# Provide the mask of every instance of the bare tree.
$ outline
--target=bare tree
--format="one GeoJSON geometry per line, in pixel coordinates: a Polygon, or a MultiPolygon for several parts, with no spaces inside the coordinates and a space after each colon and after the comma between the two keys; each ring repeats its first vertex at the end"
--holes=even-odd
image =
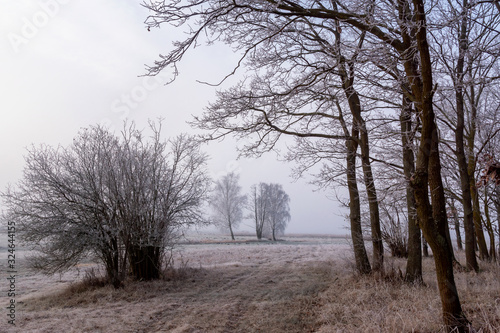
{"type": "Polygon", "coordinates": [[[267,184],[263,183],[259,183],[258,185],[253,185],[251,188],[251,199],[248,206],[248,210],[250,211],[250,217],[255,221],[256,235],[258,240],[262,240],[264,229],[266,225],[268,209],[267,206],[268,202],[265,198],[266,196],[266,192],[267,184]]]}
{"type": "Polygon", "coordinates": [[[475,254],[475,247],[479,246],[480,258],[487,259],[488,255],[481,219],[481,214],[477,190],[475,186],[477,155],[477,143],[479,116],[479,106],[485,97],[485,88],[492,85],[498,76],[496,64],[498,57],[498,52],[491,52],[498,44],[498,35],[497,30],[500,23],[500,16],[495,8],[488,4],[477,3],[464,0],[456,2],[452,5],[445,3],[439,4],[435,9],[440,12],[441,21],[436,23],[441,27],[432,32],[432,42],[434,58],[438,60],[436,73],[440,88],[436,101],[442,123],[453,131],[455,144],[454,149],[450,149],[456,157],[460,178],[461,200],[464,212],[465,247],[466,252],[467,268],[477,271],[479,269],[475,254]]]}
{"type": "Polygon", "coordinates": [[[209,185],[209,180],[204,169],[206,158],[199,150],[197,143],[189,137],[181,136],[170,141],[170,152],[167,143],[160,140],[160,128],[151,123],[153,135],[150,141],[143,138],[142,133],[132,125],[125,128],[121,137],[114,135],[104,128],[97,126],[82,130],[68,147],[53,148],[48,146],[33,147],[28,151],[23,177],[15,187],[11,186],[2,195],[7,208],[6,213],[8,219],[14,221],[19,228],[21,239],[36,251],[31,260],[35,267],[49,273],[66,270],[91,255],[101,260],[105,267],[109,281],[116,287],[121,284],[130,267],[136,278],[149,279],[158,277],[161,266],[163,250],[172,244],[174,234],[180,228],[202,220],[201,205],[209,185]]]}
{"type": "Polygon", "coordinates": [[[233,172],[230,172],[215,183],[215,187],[210,200],[210,204],[214,213],[213,219],[216,225],[217,225],[225,230],[229,230],[232,240],[235,240],[234,231],[243,219],[243,210],[246,203],[247,197],[241,194],[241,187],[239,184],[239,175],[233,172]]]}
{"type": "MultiPolygon", "coordinates": [[[[338,102],[353,103],[352,94],[341,96],[342,84],[338,79],[339,59],[331,56],[330,45],[322,42],[334,40],[335,32],[352,31],[351,39],[341,42],[344,57],[351,60],[360,40],[364,38],[365,64],[370,63],[369,59],[387,59],[386,55],[391,54],[396,61],[392,63],[376,63],[380,67],[390,68],[401,66],[408,84],[401,89],[412,103],[419,120],[420,139],[415,162],[415,171],[409,179],[414,194],[419,225],[433,252],[439,290],[442,303],[443,319],[448,329],[463,332],[467,329],[468,322],[463,312],[454,280],[452,250],[447,239],[448,222],[441,170],[441,155],[439,147],[439,131],[433,102],[436,89],[434,82],[435,70],[429,44],[428,34],[435,18],[432,4],[419,0],[400,0],[393,2],[372,2],[368,4],[355,0],[346,2],[334,1],[240,1],[225,2],[205,0],[187,4],[176,2],[151,2],[145,5],[154,11],[147,23],[153,28],[163,23],[183,25],[189,23],[191,28],[187,38],[175,44],[174,50],[151,67],[149,73],[153,75],[171,65],[176,71],[176,65],[190,48],[196,45],[201,35],[230,44],[243,53],[238,66],[246,59],[249,68],[254,69],[254,76],[221,94],[219,100],[208,108],[207,116],[197,121],[204,121],[213,138],[233,133],[240,137],[254,135],[255,140],[243,148],[252,153],[272,150],[281,135],[293,135],[301,138],[330,139],[330,146],[334,140],[354,141],[356,150],[361,139],[362,123],[358,120],[350,122],[356,127],[348,137],[343,130],[344,126],[333,126],[342,121],[335,110],[338,102]],[[311,26],[316,27],[326,38],[307,37],[311,26]]],[[[362,250],[355,255],[362,257],[362,250]]]]}
{"type": "Polygon", "coordinates": [[[278,236],[283,235],[287,225],[291,218],[289,205],[290,199],[288,195],[284,190],[281,184],[271,183],[260,183],[257,185],[253,185],[251,190],[252,192],[252,200],[249,206],[251,218],[255,220],[257,237],[259,240],[263,237],[267,237],[276,242],[278,236]]]}
{"type": "MultiPolygon", "coordinates": [[[[378,214],[375,184],[371,175],[367,132],[361,112],[366,112],[360,104],[360,97],[354,89],[352,82],[354,75],[352,68],[356,58],[351,52],[340,53],[335,41],[327,36],[336,28],[336,24],[326,25],[302,19],[276,18],[267,14],[248,12],[249,17],[238,15],[239,6],[235,6],[226,16],[221,14],[219,5],[208,3],[214,19],[219,22],[221,31],[231,40],[238,40],[238,44],[250,61],[249,66],[254,72],[252,83],[247,86],[245,81],[226,91],[219,94],[219,100],[211,105],[204,116],[195,120],[196,125],[212,132],[206,139],[212,139],[231,133],[239,137],[256,137],[240,151],[247,155],[258,155],[272,149],[282,135],[293,136],[304,139],[329,141],[328,145],[339,145],[349,149],[348,167],[349,187],[351,199],[351,231],[355,245],[356,262],[360,272],[369,273],[371,269],[367,256],[360,225],[358,193],[355,175],[356,154],[362,138],[362,162],[366,186],[369,191],[371,216],[373,222],[372,235],[374,246],[374,268],[382,270],[383,264],[383,253],[378,214]],[[310,49],[304,53],[300,45],[294,43],[303,39],[310,49]],[[340,108],[341,104],[348,111],[357,112],[356,117],[340,108]],[[347,64],[341,60],[352,56],[353,60],[347,64]],[[272,56],[266,52],[271,44],[272,56]],[[240,23],[235,24],[235,18],[242,19],[240,23]]],[[[197,37],[196,33],[192,39],[186,40],[185,50],[177,49],[150,70],[151,75],[169,65],[174,66],[181,55],[197,37]]],[[[166,12],[174,18],[176,9],[162,7],[162,14],[150,18],[153,25],[163,20],[166,12]]],[[[349,35],[349,43],[359,38],[360,32],[354,30],[349,35]]],[[[207,30],[218,29],[216,26],[206,26],[207,30]]],[[[352,49],[360,49],[356,41],[352,49]]]]}
{"type": "Polygon", "coordinates": [[[285,192],[280,184],[271,183],[266,186],[266,192],[265,199],[267,202],[267,219],[270,236],[273,241],[277,241],[277,236],[283,235],[287,225],[291,218],[289,205],[290,199],[287,193],[285,192]]]}

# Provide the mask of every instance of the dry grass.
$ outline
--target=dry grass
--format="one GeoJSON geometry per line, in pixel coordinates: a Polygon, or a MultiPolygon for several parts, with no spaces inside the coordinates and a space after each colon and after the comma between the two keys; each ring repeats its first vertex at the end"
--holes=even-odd
{"type": "MultiPolygon", "coordinates": [[[[320,295],[323,305],[320,319],[323,324],[319,332],[445,332],[441,318],[441,303],[439,298],[435,276],[434,263],[432,258],[425,258],[424,263],[424,286],[417,286],[409,285],[397,278],[400,273],[390,274],[396,277],[392,279],[379,279],[357,276],[353,274],[347,275],[340,279],[326,291],[320,295]]],[[[500,268],[497,264],[489,263],[482,263],[483,272],[479,273],[456,272],[455,277],[464,312],[472,323],[472,327],[475,332],[500,332],[500,268]]],[[[388,270],[397,272],[404,271],[405,261],[400,259],[388,258],[387,262],[388,270]]]]}
{"type": "MultiPolygon", "coordinates": [[[[17,332],[247,332],[442,332],[440,302],[435,281],[433,258],[424,259],[425,286],[409,286],[398,278],[400,270],[404,272],[405,260],[387,258],[386,268],[389,278],[379,279],[357,276],[352,269],[352,261],[349,246],[334,244],[329,240],[317,240],[303,243],[199,245],[187,246],[182,254],[176,253],[176,268],[167,270],[163,280],[146,282],[127,282],[123,289],[116,290],[110,286],[103,286],[97,271],[92,271],[79,282],[22,296],[17,332]]],[[[500,332],[500,269],[498,265],[482,263],[483,272],[479,273],[456,272],[457,285],[465,313],[478,332],[500,332]]]]}
{"type": "Polygon", "coordinates": [[[287,269],[283,267],[260,269],[256,267],[227,267],[207,270],[203,269],[192,269],[189,278],[161,280],[162,281],[128,283],[123,290],[116,290],[109,286],[98,288],[81,282],[58,293],[39,298],[25,300],[24,310],[28,316],[21,324],[25,332],[37,331],[36,326],[49,326],[44,321],[51,321],[51,328],[40,332],[58,332],[53,327],[61,327],[61,332],[75,330],[77,326],[66,321],[70,318],[76,319],[82,332],[313,332],[319,327],[315,320],[319,306],[317,302],[318,294],[327,289],[330,278],[329,270],[315,265],[287,269]]]}

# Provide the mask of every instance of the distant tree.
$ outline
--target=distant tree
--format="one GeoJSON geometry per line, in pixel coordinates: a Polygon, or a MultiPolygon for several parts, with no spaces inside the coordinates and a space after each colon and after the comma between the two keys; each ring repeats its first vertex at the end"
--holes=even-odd
{"type": "Polygon", "coordinates": [[[246,196],[241,194],[241,187],[239,184],[239,175],[233,172],[230,172],[215,183],[215,187],[210,200],[210,204],[214,213],[213,218],[216,225],[230,232],[232,240],[234,240],[234,229],[238,227],[243,218],[243,210],[247,200],[246,196]]]}
{"type": "Polygon", "coordinates": [[[260,183],[257,185],[252,186],[252,199],[249,206],[249,210],[251,211],[251,218],[255,221],[257,238],[260,240],[263,237],[267,237],[276,242],[278,235],[283,235],[287,225],[291,218],[289,206],[290,199],[287,193],[283,190],[282,185],[273,183],[260,183]]]}
{"type": "Polygon", "coordinates": [[[5,218],[15,223],[21,239],[37,252],[29,258],[34,267],[49,273],[59,272],[70,268],[90,255],[99,259],[105,266],[109,282],[116,287],[120,286],[129,268],[137,279],[158,278],[165,248],[173,245],[174,235],[179,228],[202,220],[201,206],[209,185],[209,179],[205,170],[206,156],[200,152],[198,146],[192,138],[182,135],[167,142],[161,141],[160,136],[161,127],[151,123],[153,135],[149,140],[144,139],[141,132],[133,126],[124,129],[120,138],[99,125],[83,129],[68,147],[57,147],[43,146],[31,148],[25,158],[26,164],[22,178],[15,187],[11,186],[2,194],[6,207],[5,218]]]}
{"type": "Polygon", "coordinates": [[[270,235],[273,241],[276,241],[278,235],[283,235],[287,225],[291,218],[289,205],[290,199],[287,193],[283,190],[282,185],[272,183],[267,185],[266,194],[267,207],[268,211],[267,218],[270,235]]]}
{"type": "Polygon", "coordinates": [[[268,207],[267,206],[268,202],[265,198],[266,188],[267,190],[267,184],[263,183],[259,183],[258,185],[253,185],[251,189],[251,198],[248,207],[251,218],[255,221],[256,235],[258,240],[262,240],[264,229],[266,224],[268,207]]]}

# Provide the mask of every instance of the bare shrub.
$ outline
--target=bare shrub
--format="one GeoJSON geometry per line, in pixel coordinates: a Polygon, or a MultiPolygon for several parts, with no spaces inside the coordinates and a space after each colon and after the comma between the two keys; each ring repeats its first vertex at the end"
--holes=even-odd
{"type": "Polygon", "coordinates": [[[382,222],[381,226],[382,230],[382,238],[389,248],[393,257],[404,258],[408,258],[408,225],[407,227],[408,220],[407,211],[402,207],[402,203],[395,200],[380,201],[381,214],[382,216],[382,222]]]}
{"type": "Polygon", "coordinates": [[[33,147],[28,151],[23,177],[15,187],[10,187],[2,194],[6,208],[5,219],[15,224],[21,239],[35,250],[30,262],[38,269],[50,274],[67,270],[91,256],[98,258],[105,268],[108,281],[119,288],[129,271],[138,280],[159,279],[164,251],[173,245],[180,230],[189,225],[202,223],[205,219],[201,207],[206,198],[210,182],[206,168],[207,156],[200,151],[198,142],[192,137],[183,134],[166,141],[161,138],[161,124],[150,123],[151,137],[145,139],[142,131],[136,129],[134,125],[126,126],[119,137],[105,128],[96,126],[81,130],[69,146],[56,148],[48,146],[33,147]]]}
{"type": "MultiPolygon", "coordinates": [[[[108,280],[106,276],[101,274],[101,272],[96,268],[92,267],[92,268],[86,270],[83,279],[74,283],[69,286],[68,291],[71,294],[79,294],[87,291],[96,289],[101,288],[108,285],[108,280]]],[[[123,287],[123,283],[119,286],[123,287]]]]}
{"type": "Polygon", "coordinates": [[[193,268],[188,265],[188,261],[181,258],[181,261],[179,265],[175,266],[173,260],[166,267],[163,272],[163,279],[167,281],[175,281],[173,282],[183,281],[189,278],[195,277],[197,271],[201,271],[202,268],[197,269],[193,268]]]}

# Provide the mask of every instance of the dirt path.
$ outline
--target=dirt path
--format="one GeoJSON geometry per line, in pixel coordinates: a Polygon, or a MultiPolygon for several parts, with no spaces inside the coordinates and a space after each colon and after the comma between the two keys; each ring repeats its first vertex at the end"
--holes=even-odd
{"type": "Polygon", "coordinates": [[[317,327],[313,304],[318,293],[325,290],[331,278],[328,269],[311,264],[300,267],[281,268],[260,268],[228,267],[211,270],[207,272],[199,272],[201,281],[192,282],[191,286],[182,286],[179,290],[164,296],[163,300],[166,304],[162,306],[162,315],[143,332],[161,332],[176,331],[181,328],[180,332],[312,332],[317,327]],[[170,302],[181,305],[177,307],[168,306],[170,302]]]}

